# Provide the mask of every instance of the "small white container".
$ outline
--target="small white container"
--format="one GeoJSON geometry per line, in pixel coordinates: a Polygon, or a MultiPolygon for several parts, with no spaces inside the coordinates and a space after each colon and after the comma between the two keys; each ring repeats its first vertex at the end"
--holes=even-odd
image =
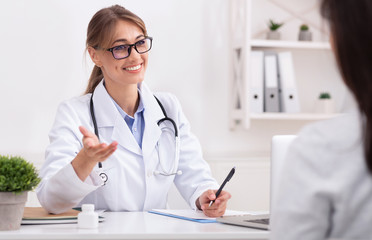
{"type": "Polygon", "coordinates": [[[78,215],[78,227],[81,228],[97,228],[98,226],[99,218],[98,220],[98,215],[95,211],[94,213],[94,204],[83,204],[82,207],[82,213],[81,211],[78,215]]]}
{"type": "Polygon", "coordinates": [[[320,113],[327,114],[331,114],[336,113],[335,107],[335,103],[334,103],[333,99],[318,99],[317,104],[317,112],[320,113]]]}

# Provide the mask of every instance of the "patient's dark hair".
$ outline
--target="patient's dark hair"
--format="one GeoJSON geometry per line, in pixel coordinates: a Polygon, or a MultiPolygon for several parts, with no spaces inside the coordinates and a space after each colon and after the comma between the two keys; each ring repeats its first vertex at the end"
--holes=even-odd
{"type": "Polygon", "coordinates": [[[333,47],[337,61],[339,67],[344,81],[355,97],[360,111],[366,118],[363,124],[365,155],[366,162],[369,171],[372,175],[372,32],[370,29],[372,22],[372,0],[322,0],[321,5],[321,13],[329,22],[332,38],[333,47]]]}

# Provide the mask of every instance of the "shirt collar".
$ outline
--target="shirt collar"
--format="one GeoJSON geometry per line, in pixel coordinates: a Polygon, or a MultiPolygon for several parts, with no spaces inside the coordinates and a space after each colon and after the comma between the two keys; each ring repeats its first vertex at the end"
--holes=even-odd
{"type": "MultiPolygon", "coordinates": [[[[145,110],[144,105],[142,99],[142,94],[140,89],[139,87],[137,88],[139,95],[139,104],[137,109],[134,115],[135,116],[145,110]]],[[[130,119],[134,119],[134,118],[127,114],[118,104],[113,98],[109,95],[112,101],[124,119],[128,118],[130,119]]],[[[103,84],[105,87],[104,81],[103,84]]]]}

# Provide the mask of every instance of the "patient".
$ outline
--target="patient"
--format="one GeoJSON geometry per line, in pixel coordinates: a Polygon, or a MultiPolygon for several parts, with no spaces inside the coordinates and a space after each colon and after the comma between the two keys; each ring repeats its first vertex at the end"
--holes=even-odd
{"type": "Polygon", "coordinates": [[[283,169],[280,192],[278,196],[278,201],[274,202],[271,223],[271,239],[289,240],[322,239],[330,238],[343,239],[372,239],[372,71],[372,31],[368,28],[372,22],[372,0],[321,0],[321,12],[324,18],[328,20],[330,26],[332,38],[332,46],[343,80],[354,96],[358,107],[355,112],[333,119],[313,124],[303,129],[291,146],[286,158],[286,164],[283,169]]]}

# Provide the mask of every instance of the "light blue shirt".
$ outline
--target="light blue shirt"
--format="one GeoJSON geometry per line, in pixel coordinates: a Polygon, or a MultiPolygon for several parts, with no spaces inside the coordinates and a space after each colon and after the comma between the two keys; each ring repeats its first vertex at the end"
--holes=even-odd
{"type": "Polygon", "coordinates": [[[142,100],[141,93],[140,89],[138,89],[139,97],[139,104],[137,110],[134,115],[134,117],[130,116],[117,104],[113,98],[111,98],[116,107],[127,124],[129,128],[137,142],[141,149],[142,149],[142,141],[145,123],[144,122],[143,114],[144,108],[142,100]]]}

